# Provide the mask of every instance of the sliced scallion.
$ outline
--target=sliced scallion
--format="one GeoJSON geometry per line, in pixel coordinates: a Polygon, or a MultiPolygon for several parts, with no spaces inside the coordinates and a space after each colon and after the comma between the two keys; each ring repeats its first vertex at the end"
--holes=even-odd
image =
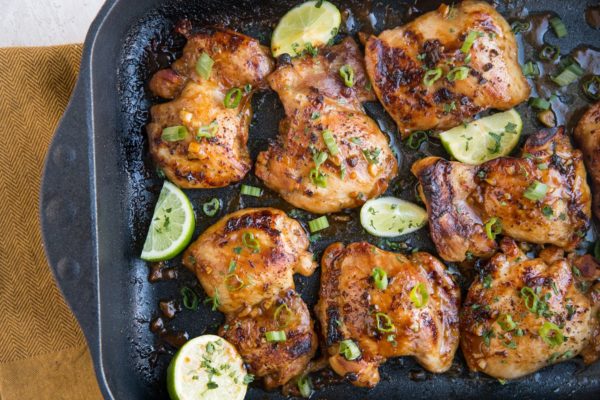
{"type": "Polygon", "coordinates": [[[239,88],[231,88],[226,94],[224,101],[224,105],[225,107],[230,109],[238,107],[242,97],[242,90],[239,88]]]}
{"type": "Polygon", "coordinates": [[[212,217],[218,212],[221,206],[221,202],[219,198],[214,198],[210,200],[210,201],[203,204],[202,209],[205,215],[212,217]]]}
{"type": "Polygon", "coordinates": [[[550,347],[554,347],[561,344],[566,340],[561,329],[555,324],[547,321],[540,327],[538,332],[540,336],[550,347]]]}
{"type": "Polygon", "coordinates": [[[201,126],[198,130],[196,137],[199,141],[202,138],[211,138],[215,136],[218,130],[218,124],[216,120],[215,120],[210,123],[210,124],[205,126],[201,126]]]}
{"type": "Polygon", "coordinates": [[[391,319],[387,314],[380,312],[379,312],[375,314],[377,330],[384,333],[387,333],[395,331],[395,327],[391,319]]]}
{"type": "Polygon", "coordinates": [[[511,331],[515,329],[517,325],[513,320],[511,314],[501,314],[496,321],[501,328],[505,331],[511,331]]]}
{"type": "Polygon", "coordinates": [[[297,383],[298,389],[300,393],[303,398],[310,398],[314,391],[312,381],[309,375],[303,375],[298,381],[297,383]]]}
{"type": "Polygon", "coordinates": [[[180,292],[182,296],[182,300],[183,306],[187,309],[193,310],[197,310],[198,309],[199,301],[198,297],[194,290],[186,286],[182,288],[181,288],[180,292]]]}
{"type": "Polygon", "coordinates": [[[520,292],[522,297],[524,298],[525,307],[531,312],[533,313],[537,312],[538,305],[539,299],[535,292],[529,287],[523,287],[520,292]]]}
{"type": "Polygon", "coordinates": [[[529,31],[529,30],[531,26],[531,22],[529,21],[516,21],[512,23],[511,27],[513,32],[516,34],[529,31]]]}
{"type": "Polygon", "coordinates": [[[434,84],[442,75],[443,73],[441,67],[436,67],[438,68],[431,69],[426,71],[423,77],[423,82],[426,86],[430,86],[434,84]]]}
{"type": "Polygon", "coordinates": [[[325,229],[329,227],[329,225],[328,220],[326,216],[322,216],[320,217],[315,219],[308,222],[309,228],[311,233],[314,233],[325,229]]]}
{"type": "Polygon", "coordinates": [[[265,333],[266,340],[269,342],[282,342],[287,340],[286,334],[285,331],[269,331],[265,333]]]}
{"type": "Polygon", "coordinates": [[[352,339],[347,339],[340,342],[339,349],[339,353],[343,355],[346,359],[350,361],[355,360],[361,356],[361,352],[359,347],[352,339]]]}
{"type": "Polygon", "coordinates": [[[476,39],[483,36],[483,33],[482,33],[478,31],[470,31],[467,35],[461,47],[461,52],[465,54],[469,53],[470,50],[476,39]]]}
{"type": "Polygon", "coordinates": [[[531,61],[529,61],[522,66],[522,71],[525,76],[529,78],[538,77],[540,76],[540,71],[539,66],[535,63],[531,61]]]}
{"type": "Polygon", "coordinates": [[[285,302],[276,308],[274,315],[274,320],[278,325],[279,327],[286,328],[289,324],[292,316],[292,312],[285,302]]]}
{"type": "Polygon", "coordinates": [[[555,61],[560,55],[560,50],[558,46],[555,46],[547,44],[540,50],[539,57],[541,60],[548,61],[555,61]]]}
{"type": "Polygon", "coordinates": [[[541,200],[545,197],[548,188],[547,185],[536,180],[524,191],[523,196],[528,199],[533,201],[537,201],[541,200]]]}
{"type": "Polygon", "coordinates": [[[249,232],[245,232],[242,237],[242,242],[245,247],[251,249],[254,253],[258,253],[260,250],[260,243],[255,237],[253,233],[249,232]]]}
{"type": "Polygon", "coordinates": [[[186,138],[188,134],[188,129],[184,126],[172,126],[170,127],[164,128],[161,135],[161,139],[165,141],[170,142],[182,140],[186,138]]]}
{"type": "Polygon", "coordinates": [[[562,20],[558,17],[552,17],[549,22],[555,33],[558,38],[562,38],[566,36],[567,34],[567,29],[565,25],[562,20]]]}
{"type": "Polygon", "coordinates": [[[530,106],[536,109],[541,110],[549,110],[551,106],[550,102],[542,98],[531,97],[529,101],[530,106]]]}
{"type": "Polygon", "coordinates": [[[214,61],[207,53],[203,52],[198,59],[195,67],[196,71],[201,77],[205,79],[209,79],[210,77],[214,61]]]}
{"type": "Polygon", "coordinates": [[[331,131],[330,130],[326,130],[322,132],[322,136],[330,154],[335,157],[339,152],[339,148],[333,135],[331,131]]]}
{"type": "Polygon", "coordinates": [[[249,185],[242,184],[241,189],[241,194],[255,197],[259,197],[263,194],[261,193],[263,192],[261,188],[249,185]]]}
{"type": "Polygon", "coordinates": [[[600,100],[600,75],[593,75],[582,82],[582,89],[585,95],[591,99],[595,101],[600,100]]]}
{"type": "Polygon", "coordinates": [[[406,141],[406,145],[410,148],[414,150],[418,150],[420,148],[421,144],[428,140],[428,133],[425,131],[414,131],[416,132],[412,132],[406,141]]]}
{"type": "Polygon", "coordinates": [[[237,291],[243,288],[245,285],[244,281],[235,273],[231,273],[227,275],[226,275],[224,280],[226,288],[231,292],[237,291]]]}
{"type": "Polygon", "coordinates": [[[349,87],[353,87],[354,85],[355,73],[353,68],[351,65],[345,64],[347,65],[344,65],[340,68],[339,73],[344,82],[345,86],[349,87]]]}
{"type": "Polygon", "coordinates": [[[387,288],[388,284],[388,279],[387,274],[383,269],[379,267],[375,267],[372,271],[372,277],[374,281],[375,287],[381,290],[385,290],[387,288]]]}
{"type": "Polygon", "coordinates": [[[456,67],[450,70],[446,76],[447,80],[451,82],[456,81],[463,80],[467,78],[469,74],[469,67],[463,66],[459,66],[461,67],[456,67]]]}
{"type": "Polygon", "coordinates": [[[501,233],[502,231],[502,227],[501,222],[498,218],[494,217],[488,220],[485,224],[485,230],[487,237],[491,240],[495,240],[497,235],[501,233]]]}
{"type": "Polygon", "coordinates": [[[584,71],[575,60],[570,65],[566,66],[557,76],[551,77],[551,80],[561,87],[566,86],[575,81],[584,74],[584,71]]]}
{"type": "Polygon", "coordinates": [[[421,308],[427,305],[429,298],[429,294],[425,285],[421,282],[416,285],[412,289],[409,294],[409,297],[413,304],[417,308],[421,308]]]}

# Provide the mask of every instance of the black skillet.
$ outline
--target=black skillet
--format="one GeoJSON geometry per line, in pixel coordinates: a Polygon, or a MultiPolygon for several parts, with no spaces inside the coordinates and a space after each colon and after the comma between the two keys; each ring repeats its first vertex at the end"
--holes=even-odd
{"type": "MultiPolygon", "coordinates": [[[[41,222],[47,255],[56,278],[87,338],[101,390],[107,399],[168,399],[165,388],[165,371],[172,354],[185,338],[215,331],[223,316],[203,305],[198,311],[183,310],[172,320],[160,317],[159,300],[170,301],[176,309],[180,302],[179,288],[188,285],[204,296],[193,275],[181,268],[178,259],[153,269],[138,258],[161,181],[148,156],[144,126],[148,121],[148,110],[152,99],[145,84],[153,72],[170,64],[180,53],[185,40],[173,33],[174,24],[187,17],[194,25],[221,24],[260,39],[265,45],[277,20],[298,1],[200,0],[193,1],[151,0],[140,1],[108,0],[93,23],[86,39],[79,80],[48,154],[41,191],[41,222]]],[[[459,353],[450,372],[438,376],[424,371],[410,357],[391,360],[381,368],[382,381],[374,390],[357,389],[346,383],[329,384],[327,373],[314,378],[320,388],[313,399],[533,398],[600,398],[600,364],[585,368],[576,360],[547,368],[524,379],[502,385],[491,377],[469,373],[459,353]]],[[[437,1],[333,1],[344,13],[342,35],[378,31],[399,25],[439,5],[437,1]]],[[[584,15],[587,6],[597,1],[515,1],[496,4],[509,21],[524,18],[527,14],[558,13],[569,28],[569,35],[560,41],[547,32],[546,41],[559,44],[564,54],[581,45],[600,46],[600,32],[585,24],[584,15]]],[[[239,197],[239,184],[224,189],[187,191],[199,215],[196,235],[227,212],[249,206],[275,206],[291,212],[291,208],[268,190],[262,198],[239,197]],[[216,217],[208,218],[201,213],[201,204],[214,196],[222,199],[225,207],[216,217]]],[[[407,252],[416,247],[433,252],[426,230],[388,242],[368,235],[360,228],[357,209],[329,217],[333,224],[312,246],[318,257],[329,242],[367,240],[388,249],[407,252]]],[[[408,170],[412,161],[427,154],[445,154],[438,143],[432,140],[418,151],[408,150],[396,141],[395,126],[376,103],[366,106],[396,147],[401,167],[399,176],[391,185],[389,193],[415,202],[415,180],[408,170]]],[[[254,113],[249,144],[253,158],[275,136],[283,111],[275,93],[267,92],[254,96],[254,113]]],[[[570,127],[588,104],[574,84],[560,98],[567,104],[560,113],[570,127]]],[[[315,304],[319,273],[311,278],[296,278],[298,290],[310,305],[315,304]]],[[[525,121],[525,135],[540,128],[527,105],[518,107],[525,121]]],[[[248,393],[247,399],[284,399],[280,392],[266,392],[256,385],[248,393]]],[[[532,31],[521,46],[523,59],[534,59],[538,50],[531,46],[537,35],[532,31]]],[[[600,74],[598,53],[585,47],[582,54],[591,57],[587,73],[600,74]]],[[[251,173],[243,182],[262,186],[251,173]]],[[[540,79],[537,90],[555,90],[540,79]]],[[[535,17],[534,31],[544,24],[545,18],[535,17]]],[[[305,223],[311,216],[302,212],[295,215],[305,223]]],[[[464,286],[469,279],[458,276],[464,286]]]]}

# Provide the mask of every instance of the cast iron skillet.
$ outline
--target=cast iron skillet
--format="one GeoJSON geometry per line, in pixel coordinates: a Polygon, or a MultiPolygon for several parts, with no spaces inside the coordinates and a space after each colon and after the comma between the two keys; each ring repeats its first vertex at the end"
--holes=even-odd
{"type": "MultiPolygon", "coordinates": [[[[181,50],[185,40],[172,33],[175,23],[186,17],[195,25],[221,24],[258,38],[266,44],[276,21],[297,1],[279,0],[253,1],[249,0],[143,1],[108,0],[92,25],[86,39],[78,84],[48,152],[41,191],[41,222],[47,256],[58,283],[80,323],[89,345],[101,390],[107,399],[166,399],[165,369],[177,346],[188,337],[215,331],[223,316],[203,306],[197,311],[182,310],[172,321],[160,319],[159,300],[179,302],[179,291],[185,284],[204,296],[193,275],[179,266],[179,260],[153,267],[178,278],[150,284],[148,265],[138,258],[161,182],[148,156],[144,127],[152,99],[144,85],[153,72],[170,64],[181,50]]],[[[449,398],[597,398],[600,391],[600,364],[585,368],[575,360],[547,368],[524,379],[503,385],[490,378],[468,372],[459,350],[451,372],[440,375],[428,374],[410,358],[393,359],[381,368],[382,382],[372,390],[357,389],[346,383],[327,384],[328,374],[314,378],[320,388],[314,399],[449,398]]],[[[334,1],[345,14],[344,33],[375,32],[398,25],[439,5],[439,1],[334,1]]],[[[497,5],[509,21],[529,13],[558,12],[569,28],[569,36],[561,41],[546,35],[549,41],[559,43],[564,54],[581,44],[600,45],[600,34],[585,24],[582,14],[590,1],[514,1],[497,5]]],[[[239,184],[224,189],[187,191],[197,209],[198,223],[196,235],[227,212],[251,206],[275,206],[290,212],[291,208],[270,191],[260,198],[239,198],[239,184]],[[202,215],[199,205],[213,197],[223,198],[224,209],[212,219],[202,215]]],[[[416,247],[434,252],[425,229],[392,242],[381,241],[362,232],[357,209],[329,217],[335,223],[312,247],[318,257],[331,242],[366,240],[388,249],[407,252],[416,247]]],[[[390,137],[401,164],[400,174],[387,192],[415,202],[415,180],[407,170],[415,159],[428,154],[444,154],[437,142],[431,142],[419,151],[406,151],[396,143],[395,126],[377,103],[367,104],[367,110],[390,137]]],[[[275,93],[265,92],[254,97],[254,112],[249,145],[253,159],[275,136],[283,111],[275,93]]],[[[296,278],[297,288],[311,307],[316,301],[319,273],[311,278],[296,278]]],[[[587,104],[573,89],[569,107],[573,117],[568,121],[570,126],[587,104]]],[[[279,392],[267,393],[257,386],[249,391],[247,399],[283,399],[279,392]]],[[[524,105],[518,107],[525,121],[525,134],[537,129],[533,113],[524,105]]],[[[243,182],[261,186],[252,173],[243,182]]],[[[304,223],[313,216],[306,213],[294,214],[304,223]]],[[[456,275],[464,287],[469,278],[456,275]]],[[[525,44],[526,59],[533,50],[525,44]]]]}

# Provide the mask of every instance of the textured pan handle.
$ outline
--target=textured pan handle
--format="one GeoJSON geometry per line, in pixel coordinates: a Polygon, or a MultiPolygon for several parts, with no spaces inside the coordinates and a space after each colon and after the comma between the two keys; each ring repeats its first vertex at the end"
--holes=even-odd
{"type": "Polygon", "coordinates": [[[46,157],[40,197],[40,211],[42,232],[46,254],[55,277],[65,297],[75,314],[89,342],[93,343],[97,337],[98,327],[98,315],[97,272],[95,260],[93,227],[94,210],[92,200],[92,177],[90,170],[92,164],[90,146],[91,137],[88,100],[85,94],[88,87],[86,80],[82,73],[63,117],[56,132],[46,157]]]}

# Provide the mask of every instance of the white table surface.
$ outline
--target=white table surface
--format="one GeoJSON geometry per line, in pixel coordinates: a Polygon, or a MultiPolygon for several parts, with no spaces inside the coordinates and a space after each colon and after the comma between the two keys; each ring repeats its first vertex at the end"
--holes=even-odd
{"type": "Polygon", "coordinates": [[[105,0],[0,0],[0,47],[21,46],[43,46],[83,42],[89,26],[105,0]]]}

